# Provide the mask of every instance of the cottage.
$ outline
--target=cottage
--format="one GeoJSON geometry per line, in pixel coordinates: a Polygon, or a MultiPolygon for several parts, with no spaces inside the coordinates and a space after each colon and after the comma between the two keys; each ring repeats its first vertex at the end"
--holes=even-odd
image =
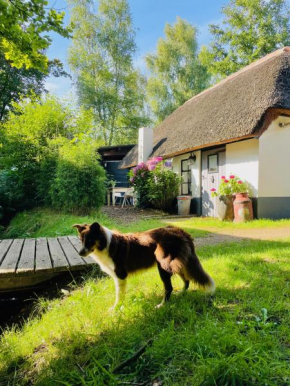
{"type": "Polygon", "coordinates": [[[284,47],[260,59],[192,98],[182,105],[153,130],[146,128],[139,131],[139,144],[132,148],[120,164],[119,168],[130,168],[148,157],[161,156],[166,159],[172,158],[174,170],[183,176],[181,194],[192,195],[191,211],[197,215],[216,216],[216,202],[210,195],[211,188],[217,188],[222,175],[236,174],[249,184],[256,217],[279,218],[290,218],[290,47],[284,47]]]}
{"type": "Polygon", "coordinates": [[[127,154],[135,145],[116,145],[114,146],[104,146],[99,148],[98,151],[100,158],[101,164],[106,171],[109,180],[113,180],[116,187],[129,187],[128,175],[128,171],[124,169],[123,170],[119,168],[120,163],[127,154]]]}

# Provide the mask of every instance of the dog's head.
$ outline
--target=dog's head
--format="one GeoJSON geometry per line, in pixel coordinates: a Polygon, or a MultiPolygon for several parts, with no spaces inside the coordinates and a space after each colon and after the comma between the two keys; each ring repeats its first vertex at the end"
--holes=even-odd
{"type": "Polygon", "coordinates": [[[82,243],[82,247],[79,252],[80,256],[85,257],[96,251],[100,251],[104,250],[107,246],[107,240],[105,232],[103,227],[102,227],[96,222],[92,224],[76,224],[72,226],[78,229],[78,235],[82,243]]]}

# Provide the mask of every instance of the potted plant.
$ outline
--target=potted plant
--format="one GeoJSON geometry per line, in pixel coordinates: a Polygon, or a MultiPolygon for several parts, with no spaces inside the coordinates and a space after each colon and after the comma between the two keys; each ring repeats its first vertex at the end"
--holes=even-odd
{"type": "Polygon", "coordinates": [[[211,189],[212,195],[213,197],[217,197],[217,208],[218,216],[221,220],[226,221],[233,221],[234,217],[233,201],[234,199],[232,185],[229,178],[228,180],[224,175],[223,177],[222,175],[220,184],[217,190],[214,188],[211,189]]]}
{"type": "Polygon", "coordinates": [[[248,188],[247,184],[238,177],[232,174],[228,179],[224,176],[221,177],[221,182],[219,186],[217,191],[213,187],[212,192],[212,196],[218,196],[218,215],[220,219],[225,220],[239,222],[248,221],[253,219],[252,203],[248,195],[248,188]]]}

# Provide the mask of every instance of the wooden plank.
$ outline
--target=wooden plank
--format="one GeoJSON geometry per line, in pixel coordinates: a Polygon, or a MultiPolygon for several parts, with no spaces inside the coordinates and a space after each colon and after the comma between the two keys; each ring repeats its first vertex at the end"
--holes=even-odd
{"type": "Polygon", "coordinates": [[[35,263],[35,247],[36,243],[35,239],[25,239],[24,244],[19,261],[17,267],[16,274],[24,274],[34,273],[35,263]]]}
{"type": "Polygon", "coordinates": [[[71,268],[81,267],[82,266],[86,266],[86,264],[82,258],[79,255],[67,237],[59,237],[58,239],[65,254],[69,262],[71,268]]]}
{"type": "Polygon", "coordinates": [[[53,271],[57,272],[58,271],[62,271],[69,268],[70,265],[61,247],[57,238],[48,238],[48,243],[51,259],[52,259],[53,271]]]}
{"type": "Polygon", "coordinates": [[[0,264],[1,264],[13,241],[12,239],[5,239],[7,240],[2,240],[1,244],[0,245],[0,264]]]}
{"type": "Polygon", "coordinates": [[[4,258],[1,265],[0,270],[0,274],[9,275],[14,275],[16,270],[17,265],[21,252],[24,241],[23,239],[15,239],[12,244],[4,258]]]}
{"type": "Polygon", "coordinates": [[[35,268],[35,272],[44,270],[51,271],[52,271],[52,264],[48,248],[48,246],[46,238],[40,238],[36,239],[36,247],[35,268]]]}
{"type": "MultiPolygon", "coordinates": [[[[82,244],[78,237],[74,236],[68,236],[68,238],[72,245],[73,245],[77,252],[79,252],[82,247],[82,244]]],[[[84,260],[86,264],[96,264],[96,263],[92,257],[88,256],[88,257],[82,259],[84,260]]]]}

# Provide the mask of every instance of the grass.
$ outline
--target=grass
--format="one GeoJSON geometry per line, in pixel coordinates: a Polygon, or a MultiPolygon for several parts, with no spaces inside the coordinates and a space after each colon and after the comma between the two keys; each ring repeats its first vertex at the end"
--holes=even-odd
{"type": "MultiPolygon", "coordinates": [[[[42,237],[54,237],[70,235],[75,235],[76,231],[72,227],[73,224],[78,223],[92,223],[96,221],[109,228],[118,230],[122,232],[143,231],[150,229],[167,225],[171,223],[170,220],[167,221],[155,219],[140,220],[133,225],[123,222],[117,222],[100,212],[93,212],[88,216],[83,216],[67,214],[49,209],[39,208],[33,210],[21,212],[12,221],[9,226],[4,232],[0,233],[0,238],[19,238],[42,237]]],[[[208,235],[209,231],[197,229],[193,222],[191,227],[190,225],[188,231],[193,237],[200,237],[208,235]]],[[[186,220],[174,224],[181,226],[186,225],[186,220]]]]}
{"type": "MultiPolygon", "coordinates": [[[[290,288],[289,274],[290,268],[290,240],[277,241],[255,241],[200,248],[198,252],[205,269],[216,279],[217,291],[213,298],[192,289],[185,294],[173,294],[171,303],[160,309],[153,308],[162,298],[162,284],[155,269],[129,278],[128,294],[122,309],[112,314],[107,311],[114,301],[114,290],[112,280],[108,278],[89,278],[80,288],[73,288],[69,294],[53,301],[39,300],[40,315],[32,317],[19,328],[13,328],[3,331],[0,348],[0,375],[4,385],[111,385],[152,383],[156,379],[166,385],[288,385],[290,381],[289,361],[290,357],[290,308],[289,304],[290,288]],[[151,338],[153,343],[140,358],[117,374],[113,374],[112,369],[137,351],[151,338]]],[[[178,278],[174,278],[174,289],[180,289],[182,285],[178,278]]]]}
{"type": "MultiPolygon", "coordinates": [[[[73,386],[150,384],[158,380],[164,385],[222,386],[241,385],[274,385],[285,386],[290,384],[290,304],[290,238],[277,241],[251,241],[198,248],[198,254],[205,269],[214,277],[217,287],[216,294],[212,297],[191,289],[185,294],[173,294],[171,302],[159,310],[154,307],[161,300],[163,289],[156,268],[129,278],[127,297],[121,309],[113,314],[107,311],[114,301],[114,287],[111,278],[90,276],[80,287],[73,286],[69,293],[53,300],[39,299],[35,306],[35,312],[21,326],[3,329],[0,344],[0,384],[7,385],[73,386]],[[144,354],[117,374],[112,371],[117,365],[129,358],[150,339],[154,339],[152,345],[147,347],[144,354]]],[[[158,220],[146,220],[130,226],[115,223],[99,214],[84,218],[37,210],[22,214],[13,220],[9,232],[21,232],[29,237],[71,234],[71,224],[75,222],[90,222],[98,220],[108,226],[125,231],[141,230],[165,224],[158,220]]],[[[197,231],[204,232],[204,228],[219,223],[212,220],[195,219],[178,221],[178,225],[184,227],[193,234],[197,231]]],[[[263,226],[288,226],[288,222],[266,222],[263,226]]],[[[179,278],[173,278],[174,288],[178,290],[183,286],[179,278]]]]}
{"type": "Polygon", "coordinates": [[[201,237],[209,235],[212,232],[224,229],[253,229],[290,227],[290,220],[277,220],[261,219],[250,222],[237,224],[235,223],[221,221],[215,218],[197,218],[173,220],[152,219],[140,220],[132,225],[115,221],[104,214],[100,212],[93,212],[88,216],[82,216],[62,213],[49,209],[40,208],[20,213],[13,219],[9,227],[4,231],[0,232],[0,238],[18,238],[41,237],[54,237],[75,234],[75,230],[71,226],[76,223],[90,223],[97,221],[106,226],[112,229],[116,229],[122,232],[143,231],[154,228],[167,225],[172,223],[185,229],[194,237],[201,237]]]}
{"type": "Polygon", "coordinates": [[[221,221],[216,218],[205,218],[199,217],[201,218],[195,218],[190,220],[194,227],[202,229],[243,229],[254,229],[271,228],[275,228],[290,227],[290,219],[275,220],[267,219],[257,219],[253,221],[249,222],[240,223],[236,223],[225,221],[221,221]]]}

